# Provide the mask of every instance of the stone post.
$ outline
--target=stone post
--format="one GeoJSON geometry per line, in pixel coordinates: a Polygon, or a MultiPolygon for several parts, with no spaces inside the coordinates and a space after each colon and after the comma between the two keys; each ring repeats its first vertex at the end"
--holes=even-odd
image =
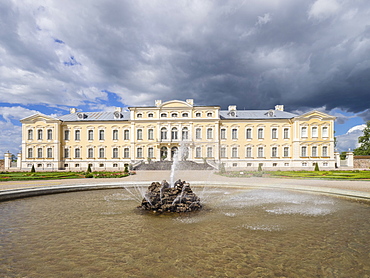
{"type": "Polygon", "coordinates": [[[8,152],[4,154],[4,170],[9,170],[10,168],[11,158],[11,154],[8,150],[8,152]]]}
{"type": "Polygon", "coordinates": [[[346,157],[347,162],[347,166],[353,168],[354,164],[354,156],[353,152],[347,152],[346,157]]]}
{"type": "Polygon", "coordinates": [[[339,152],[335,152],[334,155],[336,168],[339,168],[340,166],[340,153],[339,152]]]}
{"type": "Polygon", "coordinates": [[[22,152],[18,153],[17,158],[17,167],[20,171],[21,167],[22,163],[21,165],[22,159],[22,153],[20,153],[22,152]]]}

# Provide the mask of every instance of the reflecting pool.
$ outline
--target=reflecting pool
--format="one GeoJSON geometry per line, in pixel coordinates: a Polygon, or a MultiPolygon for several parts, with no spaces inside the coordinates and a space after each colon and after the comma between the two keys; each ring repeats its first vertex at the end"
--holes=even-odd
{"type": "Polygon", "coordinates": [[[370,272],[370,205],[340,198],[290,191],[252,188],[244,189],[201,188],[193,187],[194,192],[200,197],[206,209],[192,214],[156,215],[145,213],[137,209],[138,202],[126,189],[88,191],[35,197],[0,203],[0,260],[0,277],[366,277],[370,272]]]}

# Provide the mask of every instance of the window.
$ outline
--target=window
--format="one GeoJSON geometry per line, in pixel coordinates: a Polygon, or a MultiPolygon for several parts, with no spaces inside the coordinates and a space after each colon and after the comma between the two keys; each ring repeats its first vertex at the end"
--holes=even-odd
{"type": "Polygon", "coordinates": [[[137,140],[142,140],[143,138],[143,134],[142,129],[138,129],[137,132],[137,140]]]}
{"type": "Polygon", "coordinates": [[[272,131],[272,139],[277,139],[278,138],[277,133],[277,128],[273,128],[272,131]]]}
{"type": "Polygon", "coordinates": [[[258,139],[263,139],[264,138],[263,129],[264,128],[259,128],[258,131],[258,139]]]}
{"type": "Polygon", "coordinates": [[[284,147],[284,157],[289,157],[289,147],[284,147]]]}
{"type": "Polygon", "coordinates": [[[114,168],[117,168],[118,166],[117,162],[116,164],[115,162],[113,165],[114,168]]]}
{"type": "Polygon", "coordinates": [[[327,167],[328,166],[328,162],[323,162],[323,166],[327,167]]]}
{"type": "Polygon", "coordinates": [[[307,147],[306,146],[302,146],[301,149],[301,155],[302,157],[306,157],[307,155],[307,147]]]}
{"type": "Polygon", "coordinates": [[[178,138],[178,132],[177,128],[172,128],[171,133],[171,139],[173,140],[177,140],[178,138]]]}
{"type": "Polygon", "coordinates": [[[318,128],[316,127],[312,127],[312,137],[318,137],[318,128]]]}
{"type": "Polygon", "coordinates": [[[183,112],[182,117],[188,117],[188,113],[184,113],[183,112]]]}
{"type": "Polygon", "coordinates": [[[220,156],[223,158],[227,157],[226,156],[226,147],[222,147],[220,150],[220,156]]]}
{"type": "Polygon", "coordinates": [[[270,156],[274,157],[277,157],[277,147],[272,147],[272,155],[270,156]]]}
{"type": "Polygon", "coordinates": [[[37,138],[38,140],[42,140],[43,135],[43,131],[42,130],[38,130],[37,133],[37,138]]]}
{"type": "Polygon", "coordinates": [[[196,139],[201,139],[201,128],[197,128],[196,131],[196,139]]]}
{"type": "Polygon", "coordinates": [[[113,155],[113,158],[118,158],[118,148],[114,147],[116,148],[113,148],[113,153],[112,151],[113,155]]]}
{"type": "Polygon", "coordinates": [[[81,131],[79,130],[75,130],[75,141],[79,141],[80,139],[81,131]]]}
{"type": "Polygon", "coordinates": [[[129,140],[129,130],[124,130],[124,140],[129,140]]]}
{"type": "Polygon", "coordinates": [[[143,156],[143,150],[140,146],[138,149],[137,147],[137,158],[142,158],[143,156]]]}
{"type": "Polygon", "coordinates": [[[211,147],[207,147],[207,157],[209,158],[213,157],[213,148],[211,147]]]}
{"type": "Polygon", "coordinates": [[[64,164],[64,167],[67,168],[69,167],[69,164],[64,164]]]}
{"type": "Polygon", "coordinates": [[[47,158],[52,158],[52,148],[47,148],[47,158]]]}
{"type": "Polygon", "coordinates": [[[177,113],[173,113],[172,112],[171,117],[177,117],[179,115],[177,113]]]}
{"type": "Polygon", "coordinates": [[[195,156],[198,158],[202,157],[201,156],[201,147],[196,147],[196,151],[195,156]]]}
{"type": "Polygon", "coordinates": [[[105,156],[105,149],[103,148],[99,148],[99,158],[104,158],[105,156]]]}
{"type": "Polygon", "coordinates": [[[318,147],[314,146],[312,148],[312,156],[315,157],[317,156],[317,148],[318,147]]]}
{"type": "Polygon", "coordinates": [[[303,162],[302,165],[304,167],[306,167],[308,165],[307,162],[303,162]]]}
{"type": "Polygon", "coordinates": [[[99,130],[99,140],[104,140],[105,136],[104,137],[105,133],[104,135],[104,130],[99,130]]]}
{"type": "Polygon", "coordinates": [[[221,129],[220,134],[221,139],[226,139],[226,129],[221,129]]]}
{"type": "Polygon", "coordinates": [[[88,148],[88,158],[93,158],[94,157],[94,153],[93,148],[88,148]]]}
{"type": "Polygon", "coordinates": [[[100,162],[99,167],[104,167],[104,165],[105,164],[101,163],[100,162]]]}
{"type": "Polygon", "coordinates": [[[75,158],[80,158],[80,150],[81,149],[77,148],[75,150],[75,158]]]}
{"type": "Polygon", "coordinates": [[[323,127],[322,130],[322,137],[328,137],[328,127],[323,127]]]}
{"type": "Polygon", "coordinates": [[[252,139],[252,129],[250,128],[249,127],[246,131],[246,139],[252,139]]]}
{"type": "Polygon", "coordinates": [[[233,147],[232,150],[232,157],[234,158],[238,157],[238,152],[237,147],[233,147]]]}
{"type": "Polygon", "coordinates": [[[286,167],[289,167],[289,163],[284,163],[285,168],[286,167]]]}
{"type": "Polygon", "coordinates": [[[284,135],[284,139],[289,139],[289,129],[288,128],[284,128],[283,133],[284,133],[283,137],[284,135]]]}
{"type": "Polygon", "coordinates": [[[42,148],[38,148],[37,151],[37,158],[42,158],[42,148]]]}
{"type": "Polygon", "coordinates": [[[28,130],[28,140],[33,140],[33,130],[28,130]]]}
{"type": "Polygon", "coordinates": [[[207,131],[207,139],[212,139],[213,137],[213,132],[212,128],[208,128],[207,131]]]}
{"type": "Polygon", "coordinates": [[[154,114],[153,113],[149,113],[148,116],[148,117],[153,118],[154,116],[154,114]]]}
{"type": "Polygon", "coordinates": [[[49,129],[47,131],[47,140],[52,140],[52,131],[53,130],[49,129]]]}
{"type": "Polygon", "coordinates": [[[189,135],[188,128],[186,127],[184,127],[182,131],[182,140],[188,140],[189,138],[188,133],[189,135]]]}
{"type": "Polygon", "coordinates": [[[28,148],[28,158],[33,158],[33,149],[32,148],[28,148]]]}
{"type": "Polygon", "coordinates": [[[123,153],[124,158],[129,158],[130,157],[129,152],[129,148],[124,148],[124,155],[123,153]]]}
{"type": "Polygon", "coordinates": [[[64,156],[65,158],[69,158],[69,149],[67,148],[65,149],[64,150],[64,156]]]}
{"type": "Polygon", "coordinates": [[[201,113],[199,112],[198,111],[195,115],[197,116],[195,117],[201,117],[201,113]]]}
{"type": "Polygon", "coordinates": [[[276,167],[277,165],[277,163],[273,163],[273,167],[276,167]]]}
{"type": "Polygon", "coordinates": [[[322,156],[328,156],[328,147],[327,146],[323,146],[322,151],[322,156]]]}
{"type": "Polygon", "coordinates": [[[208,112],[207,115],[207,117],[212,117],[212,113],[210,112],[208,112]]]}
{"type": "Polygon", "coordinates": [[[70,135],[70,131],[69,130],[65,130],[64,133],[64,138],[65,140],[69,140],[70,135]]]}
{"type": "Polygon", "coordinates": [[[239,131],[235,128],[233,129],[232,130],[232,139],[234,139],[234,140],[238,138],[237,134],[238,132],[239,131]]]}
{"type": "Polygon", "coordinates": [[[302,127],[301,130],[301,137],[307,137],[307,127],[302,127]]]}
{"type": "Polygon", "coordinates": [[[94,133],[93,130],[88,130],[88,140],[91,140],[89,141],[93,140],[93,136],[94,138],[93,133],[94,133]]]}
{"type": "Polygon", "coordinates": [[[263,147],[258,147],[258,157],[264,157],[263,147]]]}
{"type": "Polygon", "coordinates": [[[142,118],[143,114],[142,113],[138,113],[137,116],[137,118],[142,118]]]}
{"type": "Polygon", "coordinates": [[[161,117],[167,117],[167,114],[165,113],[161,113],[161,117]]]}
{"type": "Polygon", "coordinates": [[[148,147],[148,156],[149,158],[153,158],[154,156],[154,150],[151,146],[149,149],[148,147]]]}
{"type": "Polygon", "coordinates": [[[161,140],[166,140],[167,138],[167,130],[164,126],[162,129],[161,127],[161,140]]]}
{"type": "Polygon", "coordinates": [[[251,147],[247,147],[246,150],[246,157],[252,157],[252,148],[251,147]]]}
{"type": "Polygon", "coordinates": [[[113,130],[113,135],[112,133],[113,140],[118,140],[118,130],[113,130]]]}
{"type": "Polygon", "coordinates": [[[152,129],[148,129],[148,140],[153,140],[154,138],[154,130],[152,129]]]}

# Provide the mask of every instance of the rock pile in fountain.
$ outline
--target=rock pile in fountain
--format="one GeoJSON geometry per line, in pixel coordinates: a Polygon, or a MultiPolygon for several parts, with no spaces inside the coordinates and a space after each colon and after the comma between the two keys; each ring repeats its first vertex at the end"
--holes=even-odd
{"type": "Polygon", "coordinates": [[[171,187],[168,182],[164,180],[161,185],[159,182],[154,182],[149,186],[144,198],[142,201],[140,208],[156,212],[189,212],[198,210],[202,208],[199,197],[197,197],[190,187],[190,185],[184,181],[179,180],[174,183],[174,187],[171,187]]]}

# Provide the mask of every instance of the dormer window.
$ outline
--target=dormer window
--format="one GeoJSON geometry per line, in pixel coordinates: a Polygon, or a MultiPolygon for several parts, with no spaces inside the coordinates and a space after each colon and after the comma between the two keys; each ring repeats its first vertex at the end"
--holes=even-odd
{"type": "Polygon", "coordinates": [[[212,117],[212,113],[210,112],[208,112],[207,115],[207,117],[212,117]]]}
{"type": "Polygon", "coordinates": [[[183,112],[182,117],[188,117],[188,113],[184,113],[183,112]]]}
{"type": "Polygon", "coordinates": [[[143,114],[142,113],[138,113],[137,116],[137,118],[142,118],[143,116],[143,114]]]}
{"type": "Polygon", "coordinates": [[[177,113],[173,113],[172,112],[171,117],[177,117],[179,115],[177,113]]]}
{"type": "Polygon", "coordinates": [[[167,114],[165,113],[161,113],[161,117],[167,117],[167,114]]]}
{"type": "Polygon", "coordinates": [[[198,111],[195,115],[197,116],[195,117],[201,117],[201,113],[199,112],[198,111]]]}
{"type": "Polygon", "coordinates": [[[154,117],[153,113],[149,113],[148,116],[149,118],[153,118],[154,117]]]}

